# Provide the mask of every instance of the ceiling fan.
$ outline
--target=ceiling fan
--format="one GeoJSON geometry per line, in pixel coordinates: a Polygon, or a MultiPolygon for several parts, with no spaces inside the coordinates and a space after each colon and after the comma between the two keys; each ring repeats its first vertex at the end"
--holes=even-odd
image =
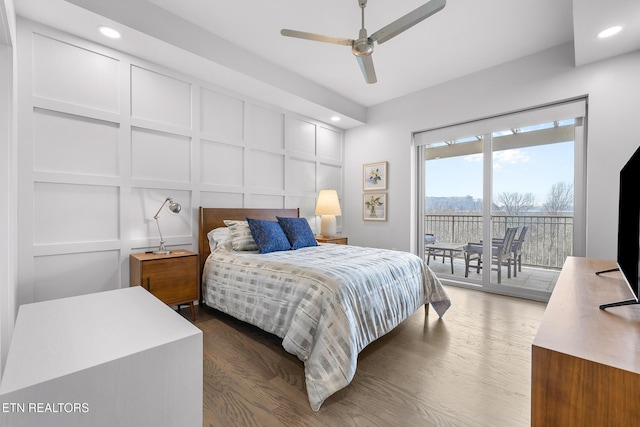
{"type": "Polygon", "coordinates": [[[293,37],[328,43],[351,46],[352,52],[355,56],[361,69],[367,83],[371,84],[377,82],[376,74],[371,55],[374,49],[374,42],[381,44],[387,41],[434,14],[443,9],[446,4],[446,0],[432,0],[412,11],[375,32],[368,38],[364,23],[364,10],[368,0],[358,0],[362,18],[362,27],[359,32],[359,38],[355,40],[331,37],[312,33],[286,29],[281,29],[281,35],[286,36],[293,37]]]}

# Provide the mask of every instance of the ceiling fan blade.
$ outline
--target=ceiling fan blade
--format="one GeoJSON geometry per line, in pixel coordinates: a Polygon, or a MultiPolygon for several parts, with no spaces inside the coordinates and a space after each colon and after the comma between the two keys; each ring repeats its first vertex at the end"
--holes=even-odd
{"type": "Polygon", "coordinates": [[[436,13],[444,8],[446,4],[446,0],[431,0],[431,1],[421,6],[377,31],[370,36],[371,41],[376,41],[381,44],[401,33],[436,13]]]}
{"type": "Polygon", "coordinates": [[[377,82],[377,79],[373,62],[371,54],[364,56],[356,56],[356,58],[363,74],[367,83],[372,84],[377,82]]]}
{"type": "Polygon", "coordinates": [[[345,39],[332,37],[305,32],[293,30],[286,29],[282,29],[280,33],[284,36],[292,37],[322,42],[328,43],[337,44],[348,46],[352,46],[354,41],[349,39],[345,39]]]}

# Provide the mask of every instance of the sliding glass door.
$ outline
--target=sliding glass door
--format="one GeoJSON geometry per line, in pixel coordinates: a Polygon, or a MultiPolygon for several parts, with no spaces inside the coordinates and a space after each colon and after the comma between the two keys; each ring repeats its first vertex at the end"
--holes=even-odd
{"type": "Polygon", "coordinates": [[[415,139],[419,162],[418,239],[430,266],[441,279],[453,284],[483,288],[495,292],[544,300],[550,295],[566,256],[584,254],[584,124],[585,100],[547,107],[416,134],[415,139]],[[479,130],[470,134],[469,129],[479,130]]]}

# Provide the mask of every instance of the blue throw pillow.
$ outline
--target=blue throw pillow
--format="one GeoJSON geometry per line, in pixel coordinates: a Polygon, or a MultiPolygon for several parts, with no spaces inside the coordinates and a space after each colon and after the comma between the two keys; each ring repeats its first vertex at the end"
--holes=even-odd
{"type": "Polygon", "coordinates": [[[283,251],[290,250],[291,246],[284,232],[278,222],[258,219],[246,218],[253,237],[257,245],[259,253],[263,254],[278,251],[283,251]]]}
{"type": "Polygon", "coordinates": [[[297,249],[312,246],[317,246],[318,244],[306,218],[298,218],[276,217],[289,242],[291,245],[291,249],[297,249]]]}

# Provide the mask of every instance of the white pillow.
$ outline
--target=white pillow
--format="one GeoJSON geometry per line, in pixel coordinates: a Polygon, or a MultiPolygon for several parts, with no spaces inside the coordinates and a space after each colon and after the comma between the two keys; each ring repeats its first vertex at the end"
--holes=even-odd
{"type": "Polygon", "coordinates": [[[258,247],[252,235],[247,221],[228,220],[224,220],[225,225],[229,228],[230,232],[233,250],[238,251],[257,251],[258,247]]]}
{"type": "Polygon", "coordinates": [[[210,231],[207,235],[211,252],[212,252],[219,246],[231,240],[231,236],[229,228],[225,227],[220,227],[210,231]]]}

